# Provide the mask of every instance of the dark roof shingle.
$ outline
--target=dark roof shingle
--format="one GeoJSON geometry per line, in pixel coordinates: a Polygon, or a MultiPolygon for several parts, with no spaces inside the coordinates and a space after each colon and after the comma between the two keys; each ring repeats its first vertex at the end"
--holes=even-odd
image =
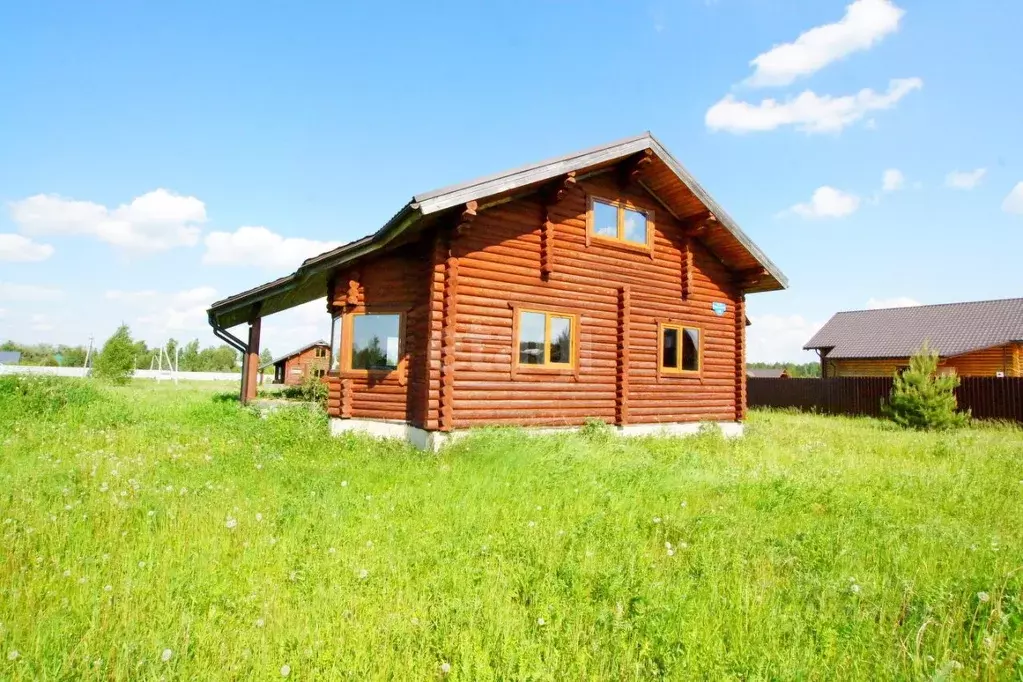
{"type": "Polygon", "coordinates": [[[808,349],[830,349],[827,358],[862,358],[909,357],[926,341],[942,356],[946,357],[1023,340],[1023,298],[842,312],[832,317],[803,348],[808,349]]]}

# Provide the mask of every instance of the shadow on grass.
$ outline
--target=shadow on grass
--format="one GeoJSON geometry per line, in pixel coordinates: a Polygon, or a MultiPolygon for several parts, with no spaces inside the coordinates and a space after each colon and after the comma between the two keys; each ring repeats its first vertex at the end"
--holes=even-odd
{"type": "Polygon", "coordinates": [[[220,392],[213,394],[211,400],[215,403],[236,403],[240,402],[240,397],[238,393],[224,391],[226,392],[220,392]]]}

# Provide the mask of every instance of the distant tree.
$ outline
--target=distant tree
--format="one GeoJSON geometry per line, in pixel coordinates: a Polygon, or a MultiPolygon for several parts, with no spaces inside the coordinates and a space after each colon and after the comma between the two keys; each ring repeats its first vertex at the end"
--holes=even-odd
{"type": "Polygon", "coordinates": [[[958,413],[954,390],[960,383],[959,377],[954,374],[937,375],[938,354],[926,343],[911,357],[909,368],[895,375],[893,387],[888,402],[881,406],[884,414],[901,426],[908,428],[942,430],[964,425],[969,419],[969,412],[958,413]]]}
{"type": "Polygon", "coordinates": [[[84,365],[87,351],[85,347],[81,346],[61,346],[58,350],[62,356],[61,364],[66,367],[83,367],[84,365]]]}
{"type": "MultiPolygon", "coordinates": [[[[273,355],[269,348],[264,348],[260,354],[260,365],[267,365],[273,361],[273,355]]],[[[271,373],[274,371],[272,366],[263,369],[263,373],[271,373]]]]}
{"type": "Polygon", "coordinates": [[[184,346],[181,350],[178,369],[181,371],[201,371],[199,368],[199,358],[200,346],[197,338],[184,346]]]}
{"type": "Polygon", "coordinates": [[[129,328],[122,324],[117,330],[104,344],[102,349],[96,358],[93,367],[94,376],[119,384],[126,384],[134,372],[136,346],[133,342],[129,328]]]}
{"type": "Polygon", "coordinates": [[[802,364],[787,362],[789,363],[777,362],[772,363],[758,362],[751,362],[746,364],[749,369],[785,369],[790,377],[794,378],[821,377],[821,370],[819,362],[811,362],[802,364]]]}

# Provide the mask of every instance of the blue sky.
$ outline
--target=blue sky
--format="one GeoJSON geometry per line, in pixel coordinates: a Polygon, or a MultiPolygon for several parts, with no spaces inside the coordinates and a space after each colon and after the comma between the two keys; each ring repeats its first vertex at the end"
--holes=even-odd
{"type": "MultiPolygon", "coordinates": [[[[214,343],[202,311],[209,302],[289,272],[307,254],[373,232],[414,193],[650,130],[681,160],[791,279],[790,291],[751,296],[750,360],[812,359],[798,349],[834,311],[911,302],[931,303],[1023,295],[1023,118],[1021,4],[997,1],[847,0],[653,0],[649,2],[339,3],[182,2],[174,3],[3,3],[0,12],[0,338],[75,343],[107,337],[121,320],[149,342],[196,337],[214,343]]],[[[330,332],[321,303],[267,319],[263,343],[278,352],[330,332]]]]}

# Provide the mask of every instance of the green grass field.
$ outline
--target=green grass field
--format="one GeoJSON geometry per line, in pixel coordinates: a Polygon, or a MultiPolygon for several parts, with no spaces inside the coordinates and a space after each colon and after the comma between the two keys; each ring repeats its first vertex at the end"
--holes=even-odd
{"type": "Polygon", "coordinates": [[[690,439],[616,440],[600,432],[533,439],[511,429],[480,433],[434,456],[391,443],[327,436],[324,416],[292,409],[261,419],[209,386],[134,384],[117,390],[83,383],[20,394],[13,379],[0,379],[0,680],[428,679],[1023,679],[1023,430],[980,426],[946,435],[907,433],[875,420],[753,413],[746,437],[729,443],[710,432],[690,439]]]}

